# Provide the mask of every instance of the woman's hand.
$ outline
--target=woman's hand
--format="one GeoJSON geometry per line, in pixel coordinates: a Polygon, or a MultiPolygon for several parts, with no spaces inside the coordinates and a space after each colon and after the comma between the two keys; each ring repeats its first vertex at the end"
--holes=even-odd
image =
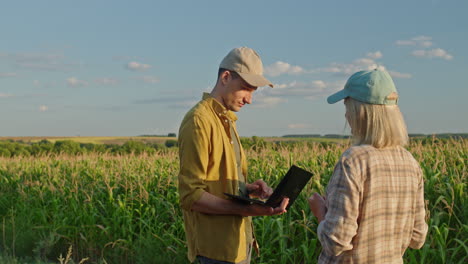
{"type": "Polygon", "coordinates": [[[327,211],[326,205],[325,198],[318,194],[319,193],[314,193],[313,195],[308,198],[308,200],[309,206],[311,210],[315,217],[317,217],[319,224],[325,217],[325,215],[327,211]]]}

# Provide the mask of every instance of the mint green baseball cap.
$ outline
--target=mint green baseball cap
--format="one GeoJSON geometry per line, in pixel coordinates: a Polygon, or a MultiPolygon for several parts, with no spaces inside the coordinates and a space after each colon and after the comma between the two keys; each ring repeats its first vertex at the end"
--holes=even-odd
{"type": "Polygon", "coordinates": [[[398,100],[397,91],[393,81],[388,72],[378,69],[368,71],[360,71],[355,73],[350,77],[345,85],[343,90],[337,92],[326,99],[329,104],[333,104],[348,97],[350,97],[361,102],[370,104],[391,105],[396,105],[398,100]]]}

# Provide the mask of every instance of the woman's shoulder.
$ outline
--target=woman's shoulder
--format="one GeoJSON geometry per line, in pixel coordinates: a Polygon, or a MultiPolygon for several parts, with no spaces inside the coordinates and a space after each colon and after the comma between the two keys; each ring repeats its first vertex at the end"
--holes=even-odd
{"type": "Polygon", "coordinates": [[[397,146],[384,148],[376,148],[371,145],[355,145],[357,146],[352,146],[345,151],[342,156],[342,159],[346,159],[350,160],[357,159],[363,159],[382,156],[389,156],[400,157],[406,160],[411,160],[417,163],[412,154],[408,150],[401,146],[397,146]]]}
{"type": "Polygon", "coordinates": [[[344,152],[342,156],[346,158],[352,158],[356,157],[369,155],[373,152],[377,150],[376,148],[370,145],[356,145],[350,147],[344,152]]]}

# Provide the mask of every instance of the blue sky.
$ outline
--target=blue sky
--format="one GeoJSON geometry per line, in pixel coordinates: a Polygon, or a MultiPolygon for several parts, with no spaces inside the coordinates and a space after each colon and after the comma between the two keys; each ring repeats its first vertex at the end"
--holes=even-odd
{"type": "Polygon", "coordinates": [[[265,87],[255,92],[252,104],[244,107],[238,114],[238,129],[241,136],[279,136],[287,134],[346,134],[343,103],[328,105],[325,98],[342,87],[349,76],[356,71],[379,67],[387,69],[393,77],[400,95],[399,103],[410,133],[468,132],[468,87],[466,78],[468,74],[468,1],[408,1],[118,1],[62,1],[2,1],[0,12],[0,101],[0,136],[127,136],[176,133],[186,111],[214,86],[219,62],[233,47],[246,46],[255,49],[263,59],[265,74],[276,86],[272,89],[265,87]]]}

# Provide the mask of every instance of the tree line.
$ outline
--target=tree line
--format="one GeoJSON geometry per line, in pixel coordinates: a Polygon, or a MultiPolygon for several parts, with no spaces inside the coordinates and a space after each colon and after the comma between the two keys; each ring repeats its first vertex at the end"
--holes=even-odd
{"type": "MultiPolygon", "coordinates": [[[[450,138],[457,139],[464,138],[468,138],[468,133],[450,133],[428,134],[424,134],[420,133],[418,134],[414,133],[409,135],[410,138],[443,138],[447,139],[450,138]]],[[[350,137],[349,135],[333,134],[327,134],[323,135],[319,134],[287,134],[289,135],[284,135],[281,137],[290,138],[330,138],[345,139],[350,137]]]]}

